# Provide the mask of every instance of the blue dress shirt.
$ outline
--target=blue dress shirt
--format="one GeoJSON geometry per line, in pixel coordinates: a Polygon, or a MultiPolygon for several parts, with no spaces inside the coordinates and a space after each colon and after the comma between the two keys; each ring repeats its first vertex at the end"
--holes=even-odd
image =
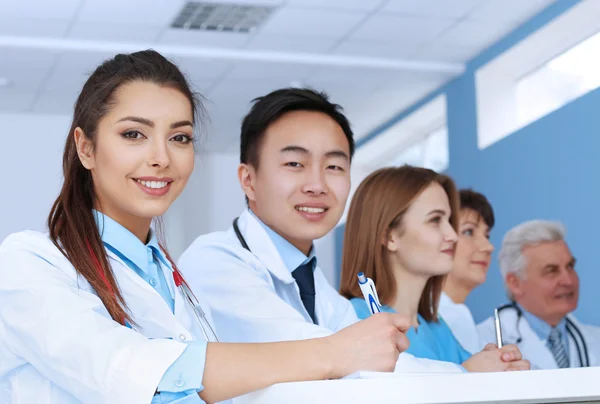
{"type": "Polygon", "coordinates": [[[314,244],[311,248],[308,257],[298,249],[264,223],[249,209],[250,214],[253,215],[266,231],[269,237],[273,243],[287,268],[291,273],[299,267],[314,258],[313,263],[313,271],[316,265],[315,251],[314,244]]]}
{"type": "MultiPolygon", "coordinates": [[[[172,274],[172,267],[160,247],[155,233],[151,229],[148,242],[144,244],[131,232],[114,220],[98,211],[94,210],[95,218],[105,247],[116,255],[129,267],[157,291],[172,311],[174,310],[174,297],[171,288],[175,291],[171,276],[166,279],[162,266],[168,269],[167,273],[172,274]]],[[[197,394],[203,390],[202,381],[206,357],[207,341],[192,341],[187,343],[187,347],[179,357],[166,371],[157,387],[157,393],[150,404],[165,404],[169,403],[186,404],[195,404],[204,403],[197,394]]]]}

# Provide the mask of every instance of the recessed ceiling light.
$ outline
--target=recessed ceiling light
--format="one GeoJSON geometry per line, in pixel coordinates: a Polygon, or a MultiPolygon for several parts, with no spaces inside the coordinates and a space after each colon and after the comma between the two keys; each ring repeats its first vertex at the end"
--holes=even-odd
{"type": "Polygon", "coordinates": [[[2,77],[0,77],[0,88],[5,87],[7,87],[11,82],[8,78],[2,77]]]}

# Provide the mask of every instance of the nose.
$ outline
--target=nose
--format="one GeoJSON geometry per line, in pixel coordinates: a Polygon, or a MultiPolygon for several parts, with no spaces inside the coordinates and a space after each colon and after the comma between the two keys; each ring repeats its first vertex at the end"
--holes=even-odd
{"type": "Polygon", "coordinates": [[[479,247],[482,252],[490,253],[490,254],[494,251],[494,247],[491,243],[487,237],[481,237],[480,245],[479,247]]]}
{"type": "Polygon", "coordinates": [[[458,238],[457,234],[453,227],[448,223],[445,227],[444,235],[445,239],[445,241],[449,242],[456,243],[458,238]]]}
{"type": "Polygon", "coordinates": [[[170,162],[170,157],[167,142],[169,141],[160,138],[159,136],[155,136],[152,142],[150,142],[150,148],[149,153],[148,164],[156,168],[165,168],[169,166],[170,162]]]}
{"type": "Polygon", "coordinates": [[[571,271],[567,268],[561,268],[561,271],[560,276],[558,280],[559,284],[563,286],[573,286],[576,282],[576,278],[577,276],[575,272],[571,271]]]}
{"type": "Polygon", "coordinates": [[[327,194],[328,190],[327,182],[325,176],[325,174],[320,168],[316,167],[311,170],[306,170],[306,174],[305,183],[302,188],[302,192],[315,195],[327,194]]]}

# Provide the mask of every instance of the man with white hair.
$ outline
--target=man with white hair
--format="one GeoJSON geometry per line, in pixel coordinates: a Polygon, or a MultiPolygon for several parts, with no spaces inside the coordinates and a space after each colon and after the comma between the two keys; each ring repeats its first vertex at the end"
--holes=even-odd
{"type": "MultiPolygon", "coordinates": [[[[523,223],[510,230],[504,238],[499,255],[499,264],[507,292],[511,302],[499,308],[503,344],[517,344],[526,360],[530,360],[532,369],[545,369],[592,366],[600,366],[600,327],[581,324],[571,313],[577,308],[579,293],[579,278],[574,266],[576,262],[565,240],[565,227],[558,222],[535,220],[523,223]]],[[[494,320],[492,316],[476,327],[482,341],[496,343],[496,338],[494,320]]]]}

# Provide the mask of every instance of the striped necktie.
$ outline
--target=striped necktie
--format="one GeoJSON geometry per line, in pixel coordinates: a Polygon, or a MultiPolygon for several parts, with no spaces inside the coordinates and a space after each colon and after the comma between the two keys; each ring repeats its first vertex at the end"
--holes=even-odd
{"type": "Polygon", "coordinates": [[[562,340],[562,334],[560,330],[556,327],[552,329],[548,338],[548,346],[554,357],[558,367],[561,368],[569,368],[569,358],[566,351],[565,346],[562,340]]]}

